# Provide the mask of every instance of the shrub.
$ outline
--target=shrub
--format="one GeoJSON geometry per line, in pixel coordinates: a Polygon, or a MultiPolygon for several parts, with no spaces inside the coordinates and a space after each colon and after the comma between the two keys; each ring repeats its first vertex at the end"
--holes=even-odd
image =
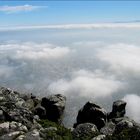
{"type": "Polygon", "coordinates": [[[58,124],[54,122],[52,122],[48,120],[42,120],[38,122],[42,125],[42,127],[46,128],[51,127],[55,127],[58,129],[55,131],[48,131],[46,136],[45,139],[48,140],[72,140],[72,136],[71,131],[63,126],[58,124]]]}
{"type": "Polygon", "coordinates": [[[136,129],[138,128],[132,127],[134,128],[129,128],[125,129],[118,134],[114,133],[112,136],[108,136],[104,139],[107,140],[140,140],[140,130],[136,129]]]}

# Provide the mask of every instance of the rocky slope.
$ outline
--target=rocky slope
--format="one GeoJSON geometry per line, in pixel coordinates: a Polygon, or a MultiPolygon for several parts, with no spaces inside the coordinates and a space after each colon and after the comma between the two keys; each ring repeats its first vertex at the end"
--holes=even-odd
{"type": "Polygon", "coordinates": [[[78,113],[76,122],[72,128],[65,128],[62,124],[62,119],[66,101],[66,97],[60,94],[48,96],[48,97],[39,98],[31,94],[21,94],[16,91],[7,88],[1,87],[0,90],[0,140],[128,140],[140,140],[140,125],[133,120],[125,116],[125,110],[126,102],[119,100],[113,103],[112,111],[108,113],[104,108],[97,104],[92,102],[88,102],[80,109],[78,113]]]}

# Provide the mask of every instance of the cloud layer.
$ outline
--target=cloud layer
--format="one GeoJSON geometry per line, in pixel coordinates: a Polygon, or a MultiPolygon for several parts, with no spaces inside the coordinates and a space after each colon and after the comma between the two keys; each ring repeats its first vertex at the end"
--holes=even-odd
{"type": "Polygon", "coordinates": [[[1,39],[0,48],[0,85],[10,87],[22,91],[31,92],[38,95],[45,96],[49,94],[54,94],[59,93],[67,96],[67,109],[65,120],[65,124],[69,125],[74,123],[77,112],[79,108],[84,105],[85,102],[90,100],[97,102],[103,106],[109,111],[111,111],[112,101],[119,99],[124,99],[128,101],[127,109],[128,115],[139,121],[140,114],[136,110],[132,110],[132,108],[138,106],[140,91],[140,52],[139,30],[130,28],[121,29],[114,27],[112,28],[99,28],[102,30],[50,30],[30,31],[2,32],[2,37],[4,36],[12,40],[14,35],[18,41],[13,41],[3,42],[4,38],[1,39]],[[45,38],[42,42],[41,38],[45,38]],[[132,97],[133,101],[130,101],[132,97]]]}
{"type": "MultiPolygon", "coordinates": [[[[52,25],[44,25],[28,26],[24,26],[8,27],[4,27],[0,28],[0,31],[9,31],[20,30],[24,30],[41,29],[63,29],[67,30],[74,29],[83,29],[87,30],[88,28],[88,30],[97,29],[140,29],[140,24],[138,23],[95,23],[93,24],[68,24],[52,25]]],[[[1,6],[0,11],[4,11],[8,13],[23,11],[31,11],[39,8],[42,6],[35,6],[27,5],[23,5],[25,6],[21,6],[9,7],[9,5],[6,9],[6,7],[2,7],[1,6]]]]}
{"type": "Polygon", "coordinates": [[[131,95],[127,95],[122,99],[125,100],[127,103],[127,115],[128,115],[134,119],[136,121],[140,122],[140,113],[139,106],[140,100],[140,96],[139,96],[135,94],[129,94],[131,95]]]}
{"type": "Polygon", "coordinates": [[[106,47],[100,48],[97,54],[97,56],[100,60],[105,62],[105,63],[109,64],[110,68],[111,69],[115,71],[116,73],[123,74],[125,73],[130,74],[134,74],[139,75],[140,73],[140,47],[135,45],[121,44],[117,44],[113,45],[110,45],[106,47]]]}
{"type": "Polygon", "coordinates": [[[108,77],[103,73],[99,71],[93,72],[93,73],[89,71],[83,70],[78,70],[80,71],[73,72],[72,75],[71,79],[69,80],[62,79],[57,81],[57,82],[52,83],[49,87],[50,92],[53,93],[59,93],[67,95],[72,96],[84,97],[103,98],[111,96],[114,92],[118,92],[116,91],[121,88],[122,84],[121,82],[116,80],[111,77],[108,77]]]}
{"type": "Polygon", "coordinates": [[[69,48],[65,47],[66,48],[61,47],[46,43],[42,44],[38,44],[29,42],[25,43],[21,43],[17,44],[19,43],[5,44],[0,46],[0,50],[4,53],[13,52],[14,54],[14,56],[12,58],[24,60],[30,59],[28,60],[35,60],[44,59],[42,60],[51,59],[57,59],[65,56],[69,54],[71,50],[69,48]]]}

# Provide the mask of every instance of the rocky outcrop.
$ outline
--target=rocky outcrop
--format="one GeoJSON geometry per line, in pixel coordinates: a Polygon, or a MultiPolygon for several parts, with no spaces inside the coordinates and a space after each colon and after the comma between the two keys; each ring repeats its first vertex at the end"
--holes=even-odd
{"type": "Polygon", "coordinates": [[[125,110],[126,102],[119,100],[113,103],[112,111],[109,113],[106,112],[104,108],[101,107],[93,102],[87,102],[79,111],[77,117],[77,121],[73,128],[69,129],[64,127],[61,123],[63,114],[65,107],[66,101],[66,97],[60,94],[52,95],[45,97],[41,98],[37,97],[32,94],[21,94],[16,91],[12,90],[8,88],[0,87],[0,140],[56,140],[60,139],[65,140],[82,140],[86,139],[91,140],[122,140],[126,139],[133,140],[139,140],[140,136],[140,125],[133,120],[126,116],[125,115],[125,110]]]}
{"type": "MultiPolygon", "coordinates": [[[[41,99],[37,97],[32,94],[21,94],[8,88],[2,87],[0,87],[0,140],[39,140],[43,139],[41,136],[41,132],[45,129],[38,122],[42,119],[48,119],[57,122],[61,122],[61,120],[65,106],[66,99],[64,96],[60,95],[54,95],[46,97],[45,97],[41,99]]],[[[48,126],[48,130],[49,128],[51,126],[48,126]]]]}
{"type": "Polygon", "coordinates": [[[39,105],[35,107],[34,110],[34,114],[38,115],[40,118],[41,119],[45,119],[47,114],[46,115],[46,110],[43,106],[39,105]]]}
{"type": "Polygon", "coordinates": [[[98,130],[96,126],[94,124],[90,123],[85,123],[77,125],[75,129],[74,129],[72,133],[74,138],[74,139],[78,139],[79,138],[80,139],[81,138],[85,139],[89,137],[92,137],[90,138],[97,136],[98,132],[98,130]]]}
{"type": "Polygon", "coordinates": [[[106,136],[107,135],[99,135],[95,137],[91,140],[104,140],[106,136]]]}
{"type": "Polygon", "coordinates": [[[62,95],[58,94],[56,95],[51,95],[47,97],[42,98],[41,105],[42,106],[46,109],[46,115],[47,113],[46,117],[47,119],[55,122],[61,122],[61,118],[63,114],[65,107],[66,101],[66,97],[62,95]]]}
{"type": "Polygon", "coordinates": [[[113,103],[112,112],[111,111],[108,115],[108,119],[110,119],[124,117],[126,110],[125,112],[126,102],[121,100],[118,100],[113,103]]]}
{"type": "Polygon", "coordinates": [[[114,123],[110,121],[111,122],[106,123],[106,125],[102,128],[100,129],[100,133],[106,135],[112,135],[114,133],[116,125],[114,124],[116,123],[114,123]]]}
{"type": "Polygon", "coordinates": [[[100,129],[105,125],[107,117],[107,111],[106,113],[105,109],[102,108],[98,105],[92,102],[87,102],[82,109],[79,110],[77,118],[77,121],[75,125],[76,126],[79,124],[84,123],[88,123],[86,122],[92,123],[96,125],[98,129],[100,129]]]}

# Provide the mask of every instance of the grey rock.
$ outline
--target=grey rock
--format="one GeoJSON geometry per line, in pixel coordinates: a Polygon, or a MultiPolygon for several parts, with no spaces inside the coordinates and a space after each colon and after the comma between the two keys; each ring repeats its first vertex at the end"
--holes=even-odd
{"type": "Polygon", "coordinates": [[[0,139],[1,140],[15,140],[15,138],[16,138],[20,135],[24,133],[20,131],[14,131],[16,132],[11,132],[7,134],[1,136],[0,139]]]}
{"type": "Polygon", "coordinates": [[[106,135],[112,135],[114,133],[116,125],[114,124],[116,123],[110,122],[106,123],[106,124],[102,129],[101,127],[100,133],[106,135]]]}
{"type": "Polygon", "coordinates": [[[121,132],[122,130],[126,129],[130,129],[134,127],[134,126],[133,122],[127,120],[123,120],[121,121],[117,124],[115,128],[115,132],[113,133],[117,134],[121,132]]]}
{"type": "Polygon", "coordinates": [[[63,114],[65,107],[66,101],[66,97],[60,94],[56,94],[58,95],[51,95],[47,97],[42,98],[41,105],[42,106],[43,106],[46,110],[47,116],[46,114],[47,119],[48,119],[55,122],[61,122],[61,118],[63,114]]]}
{"type": "Polygon", "coordinates": [[[34,108],[34,114],[39,116],[40,119],[44,119],[47,118],[46,115],[46,110],[43,106],[39,105],[38,106],[34,108]]]}
{"type": "Polygon", "coordinates": [[[25,102],[22,98],[18,98],[16,103],[14,104],[18,107],[24,107],[22,106],[26,103],[25,102]]]}
{"type": "Polygon", "coordinates": [[[29,132],[26,134],[24,139],[27,140],[40,140],[40,135],[38,130],[36,129],[32,130],[31,132],[29,132]]]}
{"type": "Polygon", "coordinates": [[[78,138],[83,138],[95,136],[97,135],[98,131],[97,127],[93,124],[89,123],[82,123],[84,124],[79,124],[72,132],[73,135],[75,139],[78,138]]]}
{"type": "Polygon", "coordinates": [[[107,111],[106,113],[105,109],[102,108],[98,105],[92,102],[87,102],[82,109],[79,110],[77,118],[77,122],[74,126],[74,127],[79,124],[88,122],[92,123],[96,125],[98,129],[100,129],[105,125],[107,118],[107,111]]]}
{"type": "Polygon", "coordinates": [[[95,137],[91,140],[104,140],[106,136],[107,135],[99,135],[95,137]]]}
{"type": "Polygon", "coordinates": [[[25,140],[25,135],[21,135],[19,136],[14,140],[25,140]]]}
{"type": "Polygon", "coordinates": [[[28,132],[28,130],[26,126],[25,126],[21,123],[16,122],[12,121],[9,125],[10,132],[11,131],[19,131],[28,132]]]}
{"type": "Polygon", "coordinates": [[[33,99],[29,99],[25,102],[24,106],[30,109],[30,110],[34,108],[34,103],[33,99]]]}
{"type": "Polygon", "coordinates": [[[2,135],[9,132],[9,124],[11,123],[7,122],[3,122],[5,123],[1,123],[0,126],[0,135],[2,135]]]}
{"type": "Polygon", "coordinates": [[[117,118],[124,117],[126,110],[125,112],[126,102],[121,100],[118,100],[113,103],[112,112],[109,113],[108,118],[109,119],[117,118]]]}
{"type": "Polygon", "coordinates": [[[30,98],[31,100],[31,94],[25,93],[27,94],[20,94],[19,97],[23,99],[25,101],[29,100],[30,98]]]}
{"type": "Polygon", "coordinates": [[[3,110],[0,110],[0,121],[6,120],[5,119],[5,118],[3,110]]]}

